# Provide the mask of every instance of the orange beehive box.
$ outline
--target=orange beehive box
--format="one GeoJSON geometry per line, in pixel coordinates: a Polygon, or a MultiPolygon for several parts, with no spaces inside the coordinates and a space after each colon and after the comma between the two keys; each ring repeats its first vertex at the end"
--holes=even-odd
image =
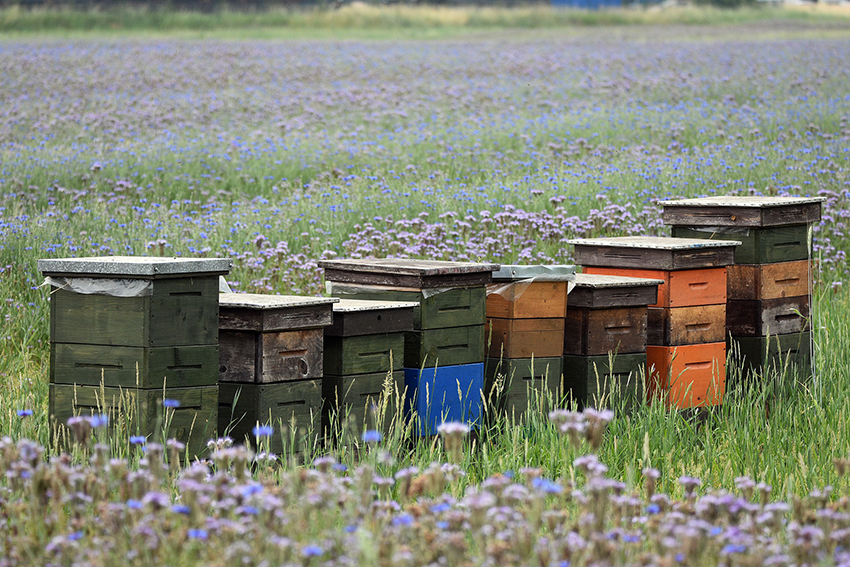
{"type": "Polygon", "coordinates": [[[809,295],[811,288],[811,264],[809,260],[794,261],[765,264],[740,264],[728,266],[727,294],[729,300],[766,300],[809,295]]]}
{"type": "Polygon", "coordinates": [[[665,281],[658,288],[658,301],[649,307],[687,307],[691,306],[723,304],[727,301],[727,267],[694,269],[688,270],[647,270],[635,268],[625,268],[590,266],[585,266],[583,272],[590,274],[612,275],[655,279],[665,281]]]}
{"type": "Polygon", "coordinates": [[[488,317],[511,319],[558,318],[566,316],[568,281],[533,281],[501,282],[487,285],[486,313],[488,317]]]}
{"type": "Polygon", "coordinates": [[[512,319],[488,318],[485,327],[485,342],[489,342],[489,357],[496,358],[528,358],[561,357],[564,345],[565,318],[529,319],[512,319]]]}
{"type": "Polygon", "coordinates": [[[725,388],[726,342],[680,346],[647,346],[647,365],[648,395],[650,400],[661,398],[666,393],[665,401],[668,408],[684,409],[722,404],[725,388]]]}

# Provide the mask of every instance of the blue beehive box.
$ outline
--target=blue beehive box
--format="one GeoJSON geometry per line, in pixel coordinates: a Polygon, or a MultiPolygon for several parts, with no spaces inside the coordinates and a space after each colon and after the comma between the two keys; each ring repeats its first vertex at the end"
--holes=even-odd
{"type": "Polygon", "coordinates": [[[482,391],[484,384],[484,363],[469,364],[419,369],[405,368],[406,408],[409,416],[414,412],[419,417],[418,426],[419,434],[425,436],[437,433],[437,427],[444,422],[455,421],[467,423],[472,427],[477,426],[480,417],[482,404],[482,391]]]}

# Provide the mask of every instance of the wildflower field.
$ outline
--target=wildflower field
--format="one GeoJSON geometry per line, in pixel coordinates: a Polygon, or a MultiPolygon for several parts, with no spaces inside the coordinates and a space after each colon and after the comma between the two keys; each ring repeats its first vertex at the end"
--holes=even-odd
{"type": "Polygon", "coordinates": [[[33,36],[0,38],[0,387],[0,566],[41,564],[242,565],[781,565],[850,564],[850,323],[846,225],[850,216],[850,28],[846,21],[751,17],[736,23],[544,31],[494,31],[426,41],[285,40],[188,40],[112,34],[78,39],[33,36]],[[658,199],[719,194],[824,195],[823,221],[814,229],[815,290],[812,323],[816,347],[815,379],[800,384],[781,374],[742,384],[733,373],[724,404],[696,420],[649,405],[627,413],[542,411],[521,422],[505,417],[490,419],[473,433],[453,425],[432,441],[413,440],[408,429],[279,457],[238,448],[214,441],[209,461],[192,463],[168,437],[144,440],[82,420],[70,454],[51,445],[47,412],[48,294],[35,267],[37,258],[117,254],[233,258],[230,286],[245,292],[322,294],[321,258],[383,256],[520,263],[572,263],[571,238],[607,235],[665,234],[658,199]]]}

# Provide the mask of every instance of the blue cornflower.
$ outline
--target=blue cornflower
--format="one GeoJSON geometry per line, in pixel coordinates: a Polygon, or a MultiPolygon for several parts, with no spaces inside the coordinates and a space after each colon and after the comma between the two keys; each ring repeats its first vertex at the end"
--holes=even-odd
{"type": "Polygon", "coordinates": [[[345,532],[348,533],[353,533],[355,530],[356,532],[357,527],[356,525],[347,525],[344,529],[345,532]]]}
{"type": "Polygon", "coordinates": [[[398,516],[393,519],[392,522],[393,525],[410,525],[414,522],[414,518],[409,514],[404,513],[398,516]]]}
{"type": "Polygon", "coordinates": [[[264,437],[269,437],[273,435],[274,431],[272,425],[256,425],[252,430],[253,435],[257,438],[264,437]]]}
{"type": "Polygon", "coordinates": [[[181,514],[188,515],[191,511],[189,507],[183,504],[176,504],[171,507],[172,511],[176,513],[181,514]]]}
{"type": "Polygon", "coordinates": [[[25,417],[32,416],[33,414],[33,410],[29,409],[24,409],[22,410],[17,410],[17,415],[22,418],[25,417]]]}
{"type": "Polygon", "coordinates": [[[74,541],[81,539],[84,535],[82,531],[77,531],[72,533],[67,536],[67,539],[74,541]]]}
{"type": "Polygon", "coordinates": [[[660,507],[656,504],[652,503],[654,504],[649,504],[646,508],[646,512],[651,515],[654,515],[659,513],[660,511],[660,507]]]}
{"type": "Polygon", "coordinates": [[[165,400],[164,398],[162,403],[165,408],[176,408],[180,407],[180,401],[175,399],[170,399],[166,398],[165,400]]]}
{"type": "Polygon", "coordinates": [[[431,512],[436,514],[441,513],[447,511],[451,508],[450,504],[446,502],[442,502],[431,507],[431,512]]]}
{"type": "Polygon", "coordinates": [[[208,534],[207,530],[198,528],[196,529],[189,529],[187,534],[190,539],[198,539],[205,540],[208,538],[208,534]]]}
{"type": "Polygon", "coordinates": [[[106,427],[108,425],[109,419],[108,415],[104,414],[95,415],[91,416],[90,424],[94,428],[106,427]]]}
{"type": "Polygon", "coordinates": [[[311,544],[304,547],[301,554],[305,557],[316,557],[321,556],[324,552],[323,548],[313,544],[311,544]]]}
{"type": "Polygon", "coordinates": [[[380,431],[374,430],[367,430],[362,434],[362,439],[365,443],[376,444],[382,442],[382,435],[380,431]]]}
{"type": "Polygon", "coordinates": [[[146,442],[146,437],[141,435],[130,436],[129,441],[130,443],[138,445],[147,443],[146,442]]]}
{"type": "Polygon", "coordinates": [[[439,521],[434,524],[440,529],[446,529],[449,527],[449,523],[445,521],[439,521]]]}
{"type": "Polygon", "coordinates": [[[743,553],[747,551],[747,546],[740,544],[727,544],[721,551],[722,554],[743,553]]]}
{"type": "Polygon", "coordinates": [[[140,509],[144,506],[143,505],[140,501],[133,499],[131,499],[127,501],[127,506],[132,509],[140,509]]]}
{"type": "Polygon", "coordinates": [[[557,483],[547,479],[541,477],[537,477],[532,482],[532,486],[542,492],[549,494],[559,494],[563,491],[563,487],[557,483]]]}

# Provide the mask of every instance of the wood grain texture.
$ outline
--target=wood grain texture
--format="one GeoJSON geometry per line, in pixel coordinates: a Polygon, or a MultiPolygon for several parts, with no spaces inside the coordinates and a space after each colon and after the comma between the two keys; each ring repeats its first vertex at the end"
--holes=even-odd
{"type": "Polygon", "coordinates": [[[811,223],[819,221],[821,217],[821,202],[803,198],[749,197],[714,197],[702,199],[688,199],[680,201],[663,201],[662,221],[667,225],[712,227],[716,226],[733,227],[770,227],[811,223]]]}
{"type": "Polygon", "coordinates": [[[673,308],[657,308],[653,307],[648,309],[647,330],[647,345],[671,346],[720,342],[725,340],[726,330],[726,303],[718,305],[709,305],[673,308]]]}
{"type": "Polygon", "coordinates": [[[569,398],[576,401],[580,408],[589,407],[598,408],[623,407],[627,412],[645,399],[645,374],[646,353],[635,353],[626,355],[608,356],[579,356],[571,355],[563,357],[564,389],[569,398]]]}
{"type": "Polygon", "coordinates": [[[327,260],[319,262],[320,267],[325,268],[325,277],[328,281],[406,287],[422,289],[431,289],[445,287],[469,287],[485,285],[492,281],[492,272],[499,269],[498,264],[405,259],[365,259],[361,260],[327,260]]]}
{"type": "Polygon", "coordinates": [[[528,319],[507,319],[491,318],[487,320],[486,336],[489,341],[488,357],[497,358],[506,358],[510,359],[558,357],[562,355],[565,330],[565,322],[564,318],[528,319]]]}
{"type": "Polygon", "coordinates": [[[742,367],[744,379],[762,379],[777,376],[788,376],[804,381],[812,376],[812,334],[808,332],[779,335],[768,337],[733,337],[728,341],[732,362],[742,367]]]}
{"type": "Polygon", "coordinates": [[[258,383],[262,374],[262,346],[260,333],[248,332],[227,331],[221,330],[219,338],[219,382],[258,383]]]}
{"type": "Polygon", "coordinates": [[[325,375],[322,382],[324,405],[322,420],[323,431],[328,435],[344,438],[360,440],[363,430],[379,430],[385,435],[389,433],[392,427],[401,427],[403,420],[402,410],[405,393],[404,371],[396,371],[389,374],[385,372],[347,376],[325,375]]]}
{"type": "Polygon", "coordinates": [[[302,452],[306,444],[315,445],[321,438],[321,419],[322,405],[321,378],[272,384],[222,384],[219,405],[219,431],[227,434],[237,443],[254,443],[253,428],[258,424],[272,426],[274,432],[270,439],[270,450],[280,455],[284,451],[302,452]]]}
{"type": "Polygon", "coordinates": [[[668,408],[686,409],[690,408],[717,405],[722,404],[726,381],[726,342],[680,346],[647,346],[647,359],[648,395],[651,400],[662,400],[668,408]]]}
{"type": "Polygon", "coordinates": [[[605,355],[610,352],[624,354],[645,352],[647,341],[647,307],[635,307],[600,309],[590,309],[569,307],[565,323],[563,354],[588,356],[605,355]]]}
{"type": "Polygon", "coordinates": [[[480,325],[407,332],[405,338],[405,345],[404,364],[405,368],[413,368],[463,365],[483,362],[485,354],[485,325],[480,325]]]}
{"type": "Polygon", "coordinates": [[[505,359],[487,358],[485,362],[485,379],[484,396],[487,403],[499,412],[520,420],[528,411],[547,412],[555,407],[560,407],[563,397],[562,374],[562,357],[553,358],[515,359],[505,359]]]}
{"type": "Polygon", "coordinates": [[[405,287],[420,289],[453,288],[474,287],[486,285],[492,282],[492,272],[449,274],[433,276],[425,276],[385,273],[355,272],[325,269],[325,277],[328,281],[386,286],[405,287]]]}
{"type": "Polygon", "coordinates": [[[808,295],[812,287],[811,280],[811,263],[807,260],[766,264],[748,264],[729,266],[728,271],[727,295],[729,300],[753,300],[772,299],[808,295]]]}
{"type": "Polygon", "coordinates": [[[657,302],[649,305],[653,307],[683,307],[701,305],[713,305],[727,302],[727,267],[716,268],[672,271],[668,270],[657,270],[596,267],[586,267],[586,272],[590,274],[623,275],[661,280],[665,282],[657,287],[657,302]]]}
{"type": "Polygon", "coordinates": [[[115,387],[150,389],[167,387],[212,386],[217,383],[218,348],[214,345],[183,347],[163,347],[153,348],[51,343],[50,383],[69,384],[115,387]]]}
{"type": "Polygon", "coordinates": [[[219,317],[219,329],[224,330],[264,332],[305,329],[323,328],[333,323],[332,304],[319,304],[286,308],[254,309],[238,307],[221,307],[219,317]]]}
{"type": "Polygon", "coordinates": [[[760,300],[733,300],[728,302],[726,324],[728,333],[733,336],[752,337],[796,333],[809,329],[810,301],[810,296],[800,296],[774,299],[760,300]]]}
{"type": "Polygon", "coordinates": [[[262,373],[259,381],[266,384],[297,380],[320,379],[323,373],[323,359],[324,337],[321,329],[311,329],[268,333],[261,334],[262,346],[262,373]]]}
{"type": "MultiPolygon", "coordinates": [[[[591,267],[632,268],[655,270],[680,270],[723,267],[732,264],[735,260],[734,245],[722,247],[677,249],[662,249],[580,244],[576,243],[575,248],[576,262],[582,266],[591,267]]],[[[614,275],[630,275],[624,273],[614,275]]]]}
{"type": "MultiPolygon", "coordinates": [[[[218,412],[218,386],[161,389],[103,388],[96,386],[78,386],[63,384],[50,384],[49,389],[49,413],[52,433],[54,428],[64,428],[68,419],[75,415],[105,414],[109,416],[109,427],[114,429],[118,424],[129,424],[128,434],[145,436],[152,440],[160,440],[165,416],[169,424],[167,436],[186,444],[189,456],[203,456],[206,452],[206,441],[217,436],[218,412]],[[165,397],[179,402],[178,408],[164,408],[162,402],[165,397]]],[[[66,433],[60,435],[60,439],[68,438],[66,433]]]]}
{"type": "Polygon", "coordinates": [[[673,227],[673,234],[677,237],[696,238],[716,240],[727,240],[733,237],[743,243],[735,250],[734,259],[736,264],[761,264],[809,259],[809,254],[808,225],[796,225],[770,228],[758,228],[750,229],[747,234],[702,231],[686,227],[673,227]]]}
{"type": "Polygon", "coordinates": [[[636,307],[654,304],[658,301],[658,287],[664,284],[664,280],[656,279],[648,279],[657,283],[650,285],[636,285],[632,283],[620,285],[614,285],[617,280],[645,281],[641,278],[623,278],[616,276],[587,273],[576,274],[575,286],[569,293],[568,300],[570,308],[603,309],[615,307],[636,307]]]}
{"type": "Polygon", "coordinates": [[[188,278],[172,278],[153,281],[152,295],[144,297],[120,297],[79,294],[57,289],[51,296],[51,342],[63,343],[145,347],[212,345],[217,343],[218,325],[218,276],[201,276],[188,278]]]}
{"type": "Polygon", "coordinates": [[[345,312],[334,312],[333,324],[325,329],[325,337],[348,337],[410,331],[414,329],[414,306],[408,308],[398,309],[379,309],[345,312]]]}
{"type": "Polygon", "coordinates": [[[508,318],[557,318],[565,316],[567,308],[567,281],[541,281],[523,282],[507,283],[501,282],[489,285],[487,289],[486,308],[487,317],[508,318]]]}
{"type": "Polygon", "coordinates": [[[324,344],[324,374],[329,375],[335,375],[340,376],[358,374],[379,373],[402,369],[404,361],[405,333],[400,332],[370,335],[339,337],[325,337],[324,344]]]}

